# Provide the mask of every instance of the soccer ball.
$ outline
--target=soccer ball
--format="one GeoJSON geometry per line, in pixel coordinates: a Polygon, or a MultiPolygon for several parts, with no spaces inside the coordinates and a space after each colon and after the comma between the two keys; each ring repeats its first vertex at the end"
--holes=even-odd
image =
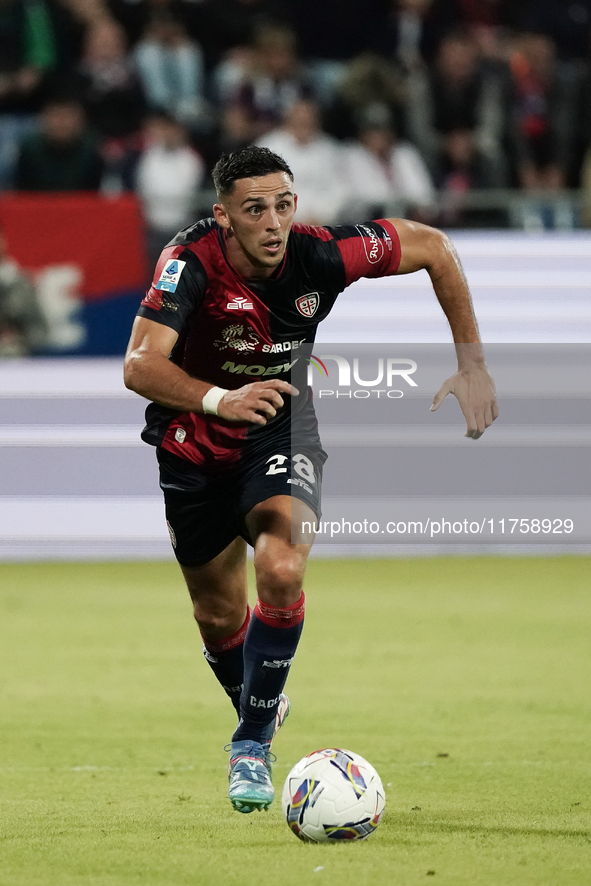
{"type": "Polygon", "coordinates": [[[317,750],[306,756],[295,765],[287,777],[282,791],[282,807],[288,826],[303,841],[315,843],[365,839],[375,831],[385,807],[385,795],[381,779],[376,771],[363,757],[350,751],[336,748],[317,750]]]}

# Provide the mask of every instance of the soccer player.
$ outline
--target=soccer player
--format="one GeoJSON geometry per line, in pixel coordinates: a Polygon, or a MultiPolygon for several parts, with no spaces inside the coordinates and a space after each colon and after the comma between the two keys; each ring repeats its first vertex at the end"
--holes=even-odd
{"type": "Polygon", "coordinates": [[[290,384],[290,369],[297,363],[298,349],[314,341],[317,324],[328,314],[341,290],[360,277],[381,277],[427,269],[457,344],[458,370],[435,395],[433,409],[451,392],[457,397],[467,423],[467,436],[477,439],[497,416],[494,386],[485,366],[468,288],[455,250],[443,232],[399,219],[373,221],[357,226],[307,226],[294,222],[297,200],[291,169],[281,157],[264,148],[252,146],[220,158],[213,173],[218,199],[211,217],[182,230],[162,252],[151,287],[138,310],[125,362],[125,384],[153,402],[147,408],[143,440],[156,446],[171,541],[190,593],[208,662],[240,717],[230,745],[229,798],[241,813],[269,807],[273,799],[270,743],[287,713],[289,704],[283,690],[302,630],[304,615],[303,578],[311,540],[292,544],[291,521],[315,521],[320,516],[320,487],[325,456],[317,433],[309,388],[290,384]],[[258,601],[252,612],[247,604],[246,541],[253,546],[258,601]],[[306,433],[291,439],[294,417],[306,433]]]}

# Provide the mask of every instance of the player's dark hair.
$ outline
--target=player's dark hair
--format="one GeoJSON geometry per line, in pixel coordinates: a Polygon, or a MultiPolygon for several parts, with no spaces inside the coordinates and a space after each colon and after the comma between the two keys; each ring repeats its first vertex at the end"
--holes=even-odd
{"type": "Polygon", "coordinates": [[[252,145],[228,154],[222,154],[213,170],[213,181],[219,198],[232,192],[235,182],[240,179],[263,176],[279,172],[286,172],[293,181],[294,176],[289,166],[282,157],[266,148],[252,145]]]}

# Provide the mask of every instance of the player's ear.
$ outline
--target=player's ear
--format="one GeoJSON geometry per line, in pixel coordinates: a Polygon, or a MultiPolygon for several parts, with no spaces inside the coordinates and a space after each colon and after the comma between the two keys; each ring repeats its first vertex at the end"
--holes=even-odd
{"type": "Polygon", "coordinates": [[[297,209],[297,207],[298,197],[296,193],[294,193],[293,196],[294,214],[297,209]]]}
{"type": "Polygon", "coordinates": [[[219,225],[223,228],[229,229],[231,225],[226,209],[223,204],[219,203],[215,203],[213,207],[214,218],[219,225]]]}

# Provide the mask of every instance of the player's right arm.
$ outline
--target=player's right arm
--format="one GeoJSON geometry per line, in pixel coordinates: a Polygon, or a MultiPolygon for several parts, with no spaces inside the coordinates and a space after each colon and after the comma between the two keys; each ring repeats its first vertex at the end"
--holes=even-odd
{"type": "MultiPolygon", "coordinates": [[[[143,317],[136,317],[124,362],[124,381],[127,388],[150,400],[181,412],[203,412],[203,397],[214,385],[190,376],[180,367],[171,361],[169,357],[179,335],[173,328],[143,317]]],[[[297,389],[283,380],[270,380],[245,385],[235,390],[225,392],[217,407],[217,414],[228,421],[245,421],[263,425],[285,404],[280,393],[297,394],[297,389]]]]}
{"type": "Polygon", "coordinates": [[[444,382],[439,391],[435,395],[431,409],[435,412],[449,393],[456,396],[467,424],[466,436],[477,440],[499,415],[494,382],[487,369],[469,288],[459,257],[451,241],[443,232],[422,224],[400,219],[388,219],[396,230],[400,243],[401,258],[398,273],[407,274],[424,269],[429,274],[435,294],[447,318],[455,344],[458,362],[458,371],[444,382]]]}
{"type": "Polygon", "coordinates": [[[449,238],[441,231],[423,224],[401,219],[392,218],[332,230],[338,232],[337,243],[344,261],[346,286],[361,277],[375,277],[412,273],[424,269],[429,274],[435,294],[447,318],[455,343],[458,361],[458,371],[444,383],[435,396],[431,407],[434,412],[449,393],[455,394],[466,421],[466,436],[477,440],[498,416],[495,387],[486,365],[469,289],[458,254],[449,238]]]}

